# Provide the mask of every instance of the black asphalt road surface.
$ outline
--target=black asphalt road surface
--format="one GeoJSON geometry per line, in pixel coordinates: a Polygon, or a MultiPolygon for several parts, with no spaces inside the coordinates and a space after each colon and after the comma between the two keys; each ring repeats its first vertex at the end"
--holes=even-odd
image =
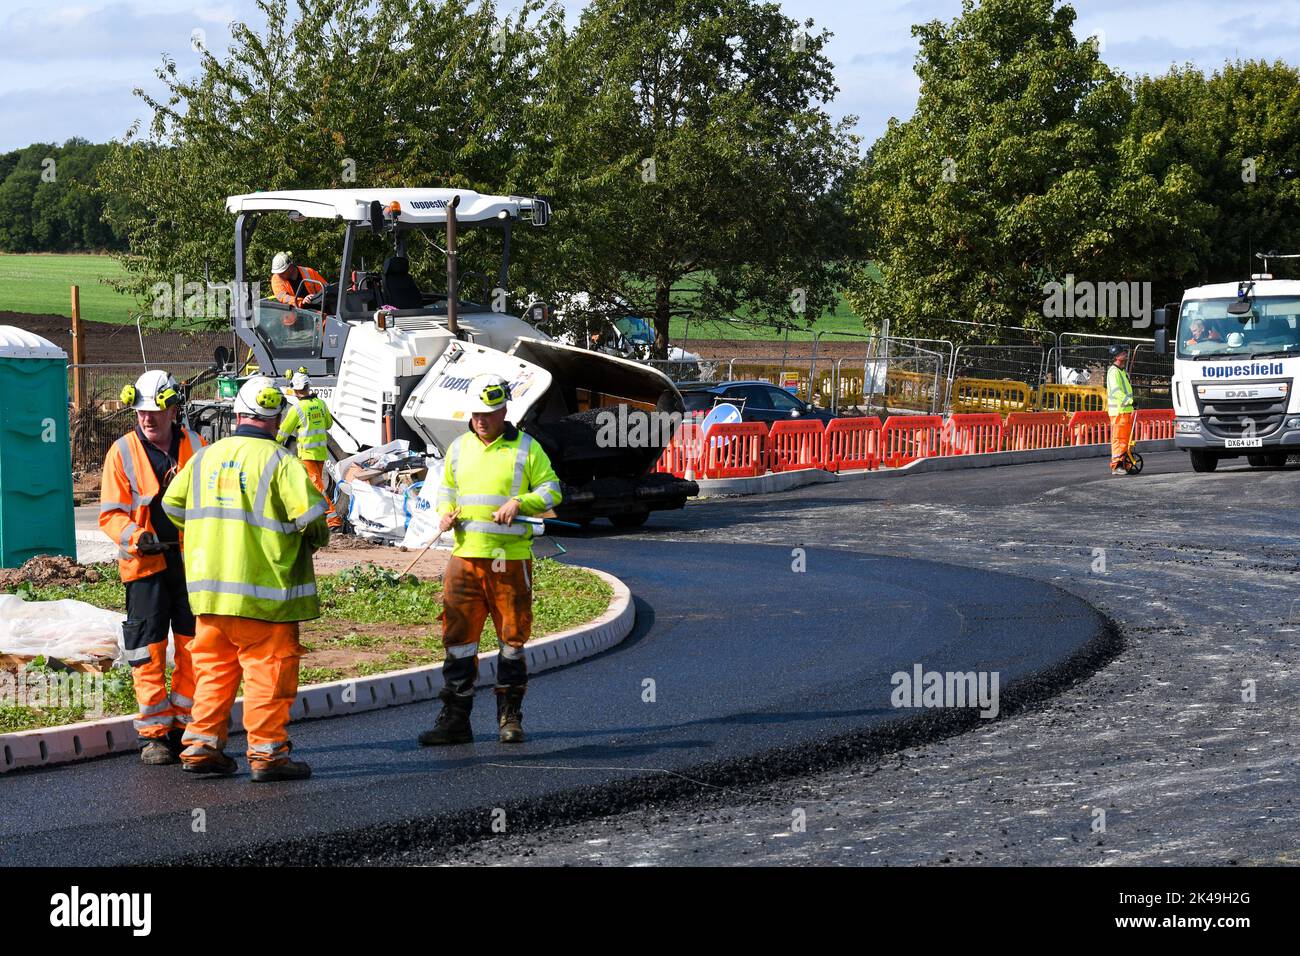
{"type": "MultiPolygon", "coordinates": [[[[784,542],[651,541],[651,535],[594,535],[569,542],[574,559],[621,576],[637,597],[638,627],[622,646],[595,659],[535,678],[525,704],[527,745],[507,748],[496,742],[491,693],[479,693],[474,721],[479,743],[450,749],[420,749],[414,738],[432,723],[436,707],[426,704],[294,725],[295,755],[313,764],[311,781],[276,785],[251,785],[243,759],[238,777],[192,778],[176,767],[145,767],[128,755],[0,777],[0,862],[5,864],[152,863],[164,861],[322,863],[400,858],[427,847],[454,845],[510,827],[549,825],[691,793],[726,793],[745,783],[827,766],[981,724],[976,707],[898,708],[891,705],[895,674],[923,671],[982,673],[1001,713],[1047,693],[1116,652],[1118,642],[1106,620],[1085,602],[1046,582],[986,570],[873,554],[882,543],[868,536],[826,547],[817,535],[799,536],[791,526],[784,542]]],[[[952,485],[1001,485],[1004,471],[950,475],[952,485]]],[[[684,524],[708,528],[717,505],[701,504],[676,517],[684,524]]],[[[773,505],[753,499],[721,508],[761,521],[773,505]]],[[[237,736],[229,751],[242,757],[243,737],[237,736]]],[[[858,495],[873,495],[877,486],[858,485],[858,495]]]]}

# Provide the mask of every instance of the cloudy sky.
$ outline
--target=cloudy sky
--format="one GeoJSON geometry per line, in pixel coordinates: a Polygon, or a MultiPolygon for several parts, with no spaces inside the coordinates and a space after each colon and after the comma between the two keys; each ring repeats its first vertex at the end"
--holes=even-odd
{"type": "MultiPolygon", "coordinates": [[[[60,142],[76,134],[97,142],[120,137],[135,119],[147,119],[147,111],[131,92],[136,85],[157,91],[153,71],[164,53],[171,55],[183,71],[195,71],[198,60],[190,39],[200,29],[210,49],[223,50],[229,39],[229,22],[256,16],[253,0],[0,0],[0,152],[36,142],[60,142]]],[[[1273,0],[1264,4],[1225,3],[1220,0],[1075,0],[1079,36],[1098,35],[1103,42],[1103,58],[1115,68],[1131,74],[1164,72],[1171,64],[1191,62],[1210,70],[1235,57],[1297,60],[1300,49],[1300,0],[1273,0]]],[[[934,19],[949,20],[960,12],[961,0],[783,0],[784,10],[795,18],[810,17],[835,34],[829,52],[836,66],[841,91],[833,112],[859,116],[858,129],[868,143],[881,133],[890,116],[909,117],[919,89],[912,67],[916,51],[910,25],[934,19]]],[[[583,7],[581,0],[563,0],[571,16],[583,7]]]]}

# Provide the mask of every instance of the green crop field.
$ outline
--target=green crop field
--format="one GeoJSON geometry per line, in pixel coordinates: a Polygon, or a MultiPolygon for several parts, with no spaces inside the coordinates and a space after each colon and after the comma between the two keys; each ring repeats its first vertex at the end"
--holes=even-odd
{"type": "Polygon", "coordinates": [[[121,265],[110,256],[85,254],[40,254],[20,255],[0,254],[0,311],[71,316],[70,286],[80,286],[81,315],[84,320],[120,323],[128,322],[134,305],[131,299],[100,282],[101,278],[115,278],[124,274],[121,265]]]}

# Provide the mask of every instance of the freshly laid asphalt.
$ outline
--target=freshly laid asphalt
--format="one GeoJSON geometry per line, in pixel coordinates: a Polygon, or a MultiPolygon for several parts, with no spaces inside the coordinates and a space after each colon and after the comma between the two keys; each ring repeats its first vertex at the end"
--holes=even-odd
{"type": "MultiPolygon", "coordinates": [[[[1083,600],[1043,581],[975,568],[873,554],[871,541],[826,548],[792,533],[789,543],[655,541],[648,535],[593,535],[568,542],[572,560],[611,572],[626,581],[637,599],[637,629],[622,645],[602,656],[535,678],[525,703],[527,744],[510,748],[496,743],[491,694],[477,695],[474,745],[437,750],[418,747],[414,738],[432,723],[436,707],[424,704],[294,725],[295,754],[315,769],[311,781],[255,786],[248,778],[241,734],[231,739],[242,769],[233,779],[194,778],[173,767],[147,767],[126,755],[0,777],[0,865],[45,865],[155,863],[340,863],[399,857],[410,847],[460,843],[492,834],[495,826],[547,826],[701,789],[720,792],[774,775],[786,775],[970,728],[982,722],[973,709],[897,709],[891,705],[892,675],[921,665],[926,671],[997,672],[1003,712],[1042,696],[1115,654],[1119,641],[1106,619],[1083,600]]],[[[944,476],[950,481],[995,484],[1012,469],[944,476]]],[[[693,524],[707,519],[705,503],[678,517],[693,524]]],[[[760,516],[767,505],[755,498],[743,510],[760,516]]]]}

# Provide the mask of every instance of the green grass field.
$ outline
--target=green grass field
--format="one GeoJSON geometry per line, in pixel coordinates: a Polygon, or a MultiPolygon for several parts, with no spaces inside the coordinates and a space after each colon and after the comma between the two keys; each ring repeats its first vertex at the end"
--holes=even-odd
{"type": "Polygon", "coordinates": [[[20,255],[0,254],[0,311],[71,316],[70,286],[79,285],[82,318],[89,321],[124,323],[129,321],[134,302],[101,282],[101,278],[116,278],[124,274],[121,265],[108,255],[74,254],[40,254],[20,255]]]}
{"type": "MultiPolygon", "coordinates": [[[[118,261],[106,255],[58,254],[0,255],[0,311],[71,316],[70,286],[79,284],[82,318],[91,321],[128,323],[134,304],[129,297],[118,293],[99,280],[121,277],[124,271],[118,261]]],[[[671,338],[678,343],[688,335],[690,339],[773,340],[781,337],[770,330],[747,328],[737,323],[704,323],[675,319],[671,326],[671,338]]],[[[791,331],[790,341],[811,341],[814,331],[863,333],[862,319],[842,299],[834,314],[818,318],[811,331],[791,331]]],[[[846,341],[844,337],[832,336],[827,339],[846,341]]]]}

